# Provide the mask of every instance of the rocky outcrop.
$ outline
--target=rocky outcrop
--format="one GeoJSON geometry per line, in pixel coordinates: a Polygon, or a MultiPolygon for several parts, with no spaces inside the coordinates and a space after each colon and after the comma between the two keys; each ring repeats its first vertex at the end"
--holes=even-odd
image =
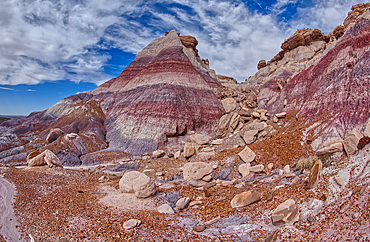
{"type": "Polygon", "coordinates": [[[186,37],[180,38],[175,31],[171,31],[165,36],[155,40],[140,52],[129,66],[122,72],[120,76],[102,85],[92,92],[96,96],[104,94],[114,93],[115,101],[111,106],[107,116],[105,124],[107,131],[106,137],[109,142],[111,149],[119,149],[132,154],[143,154],[171,142],[175,143],[178,140],[169,138],[181,135],[186,135],[189,130],[200,131],[211,135],[224,111],[213,90],[221,87],[213,72],[208,69],[199,58],[194,50],[196,43],[193,37],[186,37]]]}
{"type": "Polygon", "coordinates": [[[262,68],[266,67],[267,65],[265,60],[260,60],[257,66],[257,69],[260,70],[262,68]]]}
{"type": "Polygon", "coordinates": [[[335,46],[337,42],[344,34],[348,30],[357,22],[366,11],[370,9],[369,3],[354,5],[343,25],[337,26],[332,33],[325,35],[318,29],[301,29],[299,30],[282,43],[281,47],[283,50],[281,51],[269,61],[265,67],[261,67],[257,73],[241,84],[244,88],[253,87],[261,87],[261,95],[259,97],[259,103],[261,108],[270,100],[274,101],[279,92],[278,82],[283,82],[287,83],[299,73],[318,63],[322,57],[324,57],[329,50],[335,46]]]}
{"type": "MultiPolygon", "coordinates": [[[[312,137],[313,141],[312,145],[315,151],[322,142],[332,138],[346,139],[354,127],[363,133],[369,116],[370,101],[368,93],[370,92],[370,79],[368,75],[370,60],[370,12],[366,12],[357,18],[356,22],[350,25],[343,36],[332,46],[324,51],[321,58],[318,63],[303,71],[292,78],[280,92],[275,86],[276,92],[278,95],[266,102],[264,104],[270,113],[290,112],[294,111],[296,117],[294,122],[299,121],[303,125],[311,124],[305,128],[305,134],[312,137]]],[[[274,92],[272,86],[264,89],[260,93],[274,92]]]]}

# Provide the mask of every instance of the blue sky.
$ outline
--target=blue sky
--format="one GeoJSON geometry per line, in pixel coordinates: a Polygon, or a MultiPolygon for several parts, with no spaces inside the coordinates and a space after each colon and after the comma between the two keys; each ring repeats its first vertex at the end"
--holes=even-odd
{"type": "Polygon", "coordinates": [[[262,59],[270,60],[279,51],[281,43],[299,28],[318,28],[327,33],[331,32],[335,26],[342,24],[351,6],[362,2],[354,0],[270,0],[266,1],[256,0],[243,1],[239,0],[156,0],[150,1],[130,0],[4,0],[0,9],[0,115],[24,115],[50,107],[63,98],[80,92],[92,90],[102,83],[118,75],[134,58],[137,53],[154,39],[163,36],[165,32],[174,29],[182,34],[195,36],[198,40],[199,56],[210,59],[210,67],[220,74],[234,77],[239,81],[243,81],[250,76],[255,74],[258,61],[262,59]]]}

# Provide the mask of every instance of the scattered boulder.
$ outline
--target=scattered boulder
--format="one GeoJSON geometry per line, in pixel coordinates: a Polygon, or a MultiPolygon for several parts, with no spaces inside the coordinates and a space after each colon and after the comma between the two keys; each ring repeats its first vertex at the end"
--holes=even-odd
{"type": "Polygon", "coordinates": [[[159,213],[172,214],[174,214],[175,213],[173,209],[172,209],[170,205],[166,204],[162,204],[164,205],[159,206],[157,209],[159,213]]]}
{"type": "Polygon", "coordinates": [[[257,137],[255,136],[258,134],[258,130],[249,130],[245,132],[244,131],[243,138],[244,140],[247,145],[251,144],[252,143],[256,140],[257,137]]]}
{"type": "Polygon", "coordinates": [[[208,143],[210,139],[208,136],[200,134],[192,134],[194,135],[190,135],[190,140],[194,143],[198,144],[199,145],[204,145],[208,143]]]}
{"type": "Polygon", "coordinates": [[[45,151],[36,156],[31,159],[27,161],[29,167],[42,166],[47,165],[51,168],[56,166],[58,167],[62,167],[63,169],[63,166],[59,159],[54,153],[49,150],[45,150],[45,151]]]}
{"type": "Polygon", "coordinates": [[[188,158],[194,155],[195,153],[195,149],[194,144],[190,142],[186,142],[184,148],[184,154],[185,158],[188,158]]]}
{"type": "Polygon", "coordinates": [[[266,67],[267,65],[265,60],[260,60],[258,64],[257,69],[260,70],[262,68],[266,67]]]}
{"type": "Polygon", "coordinates": [[[289,199],[288,200],[278,206],[273,212],[271,216],[273,224],[275,225],[284,224],[291,225],[295,222],[299,220],[299,208],[297,204],[295,204],[295,200],[289,199]]]}
{"type": "Polygon", "coordinates": [[[245,148],[239,153],[238,154],[242,160],[246,163],[248,163],[252,162],[255,158],[256,156],[254,152],[247,146],[245,146],[245,148]]]}
{"type": "Polygon", "coordinates": [[[241,164],[238,168],[239,173],[243,176],[242,177],[248,176],[250,172],[250,163],[244,163],[246,164],[241,164]]]}
{"type": "Polygon", "coordinates": [[[343,186],[343,181],[341,177],[339,176],[334,176],[334,179],[339,186],[343,186]]]}
{"type": "Polygon", "coordinates": [[[343,143],[344,149],[345,150],[347,155],[352,155],[357,149],[357,145],[359,142],[359,141],[363,136],[355,127],[351,132],[349,136],[345,139],[343,143]]]}
{"type": "Polygon", "coordinates": [[[259,172],[262,172],[264,169],[264,165],[262,164],[257,164],[259,165],[252,166],[248,169],[250,170],[248,171],[257,173],[259,172]]]}
{"type": "Polygon", "coordinates": [[[321,144],[319,148],[316,152],[316,155],[319,156],[326,156],[331,155],[338,152],[343,152],[343,140],[339,138],[333,138],[331,139],[330,139],[321,144]]]}
{"type": "Polygon", "coordinates": [[[156,192],[156,187],[154,182],[151,178],[144,174],[140,172],[136,171],[130,171],[125,173],[121,179],[120,178],[119,185],[120,191],[123,193],[134,193],[136,197],[141,198],[146,198],[151,196],[155,194],[156,192]]]}
{"type": "Polygon", "coordinates": [[[197,225],[193,227],[193,230],[196,232],[201,232],[205,230],[206,228],[206,226],[204,225],[197,225]]]}
{"type": "Polygon", "coordinates": [[[53,128],[53,130],[52,128],[47,136],[46,140],[48,143],[52,143],[54,141],[62,135],[65,133],[59,128],[53,128]]]}
{"type": "Polygon", "coordinates": [[[180,209],[181,210],[185,208],[189,205],[190,201],[190,198],[188,197],[182,197],[184,198],[180,198],[176,203],[176,208],[180,209]]]}
{"type": "Polygon", "coordinates": [[[165,151],[161,150],[157,150],[153,152],[152,155],[153,157],[157,158],[161,157],[165,155],[165,151]]]}
{"type": "Polygon", "coordinates": [[[177,151],[176,153],[175,151],[174,157],[175,159],[179,159],[181,155],[181,151],[177,151]]]}
{"type": "Polygon", "coordinates": [[[284,175],[285,174],[289,174],[290,172],[290,166],[288,165],[286,165],[283,170],[284,175]]]}
{"type": "Polygon", "coordinates": [[[129,230],[134,228],[140,225],[141,223],[141,221],[136,219],[131,219],[129,220],[125,222],[124,221],[123,227],[124,229],[129,230]]]}
{"type": "Polygon", "coordinates": [[[235,196],[230,203],[232,208],[237,208],[247,206],[251,204],[260,200],[261,200],[261,196],[262,197],[260,192],[250,190],[245,192],[244,192],[235,196]]]}
{"type": "Polygon", "coordinates": [[[223,107],[224,107],[226,115],[227,114],[235,110],[237,105],[236,101],[234,100],[236,99],[231,98],[227,98],[222,100],[221,101],[223,107]]]}
{"type": "Polygon", "coordinates": [[[307,186],[309,190],[310,189],[313,188],[316,183],[321,175],[322,171],[323,164],[322,163],[320,159],[318,159],[314,166],[312,168],[310,172],[310,173],[307,186]]]}
{"type": "Polygon", "coordinates": [[[191,162],[184,165],[183,172],[184,180],[188,182],[190,185],[198,187],[207,185],[210,180],[208,179],[211,178],[213,177],[209,176],[212,173],[213,169],[211,165],[207,163],[201,162],[191,162]]]}
{"type": "Polygon", "coordinates": [[[274,115],[278,118],[285,118],[287,114],[286,112],[281,112],[283,113],[278,113],[274,115]]]}

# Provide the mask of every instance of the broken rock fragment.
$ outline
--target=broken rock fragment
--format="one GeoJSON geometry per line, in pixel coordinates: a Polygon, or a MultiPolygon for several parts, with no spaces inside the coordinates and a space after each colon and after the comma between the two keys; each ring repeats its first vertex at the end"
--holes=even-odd
{"type": "Polygon", "coordinates": [[[320,159],[318,159],[314,166],[312,168],[310,172],[309,179],[308,178],[308,183],[307,187],[310,189],[314,187],[320,176],[321,176],[322,170],[323,165],[320,159]]]}
{"type": "Polygon", "coordinates": [[[272,216],[271,214],[272,221],[274,225],[284,224],[291,225],[295,222],[299,220],[299,215],[300,215],[298,206],[293,199],[288,199],[288,200],[281,204],[274,210],[272,216]]]}
{"type": "Polygon", "coordinates": [[[212,166],[210,164],[202,162],[191,162],[184,165],[183,172],[184,180],[188,182],[190,185],[198,187],[207,185],[210,180],[212,179],[211,174],[213,170],[212,166]]]}
{"type": "Polygon", "coordinates": [[[186,142],[184,148],[184,154],[185,158],[188,158],[195,154],[195,149],[194,144],[190,142],[186,142]]]}
{"type": "Polygon", "coordinates": [[[153,157],[157,158],[161,157],[165,155],[165,151],[161,150],[157,150],[152,153],[153,157]]]}
{"type": "Polygon", "coordinates": [[[363,136],[355,127],[351,132],[349,136],[345,139],[343,143],[344,149],[347,155],[351,155],[356,152],[359,141],[363,136]]]}
{"type": "Polygon", "coordinates": [[[172,209],[170,205],[166,204],[162,204],[164,205],[159,206],[157,209],[159,213],[172,214],[174,214],[175,213],[173,209],[172,209]]]}
{"type": "Polygon", "coordinates": [[[141,221],[136,219],[131,219],[125,222],[124,223],[123,225],[124,229],[128,230],[131,229],[132,229],[140,225],[141,223],[141,221]]]}

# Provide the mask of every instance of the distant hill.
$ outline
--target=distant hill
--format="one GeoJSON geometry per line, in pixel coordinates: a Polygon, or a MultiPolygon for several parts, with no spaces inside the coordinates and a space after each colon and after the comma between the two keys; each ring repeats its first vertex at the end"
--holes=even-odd
{"type": "Polygon", "coordinates": [[[0,123],[1,123],[10,119],[18,119],[26,117],[27,116],[15,115],[0,115],[0,123]]]}

